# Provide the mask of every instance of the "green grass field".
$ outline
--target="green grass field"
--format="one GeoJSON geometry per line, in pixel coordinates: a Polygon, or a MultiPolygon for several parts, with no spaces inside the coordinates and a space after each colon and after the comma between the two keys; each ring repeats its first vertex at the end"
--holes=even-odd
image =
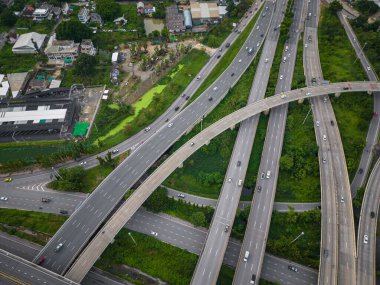
{"type": "MultiPolygon", "coordinates": [[[[322,10],[319,33],[319,47],[321,62],[324,78],[332,82],[347,81],[358,81],[367,80],[363,69],[359,61],[355,61],[356,55],[337,16],[328,9],[324,7],[322,10]]],[[[373,98],[363,93],[347,93],[338,98],[332,98],[332,103],[341,135],[342,141],[347,163],[348,172],[351,180],[352,180],[357,169],[362,151],[364,146],[370,120],[373,113],[373,98]]]]}
{"type": "Polygon", "coordinates": [[[16,54],[12,53],[12,45],[8,44],[4,44],[6,45],[1,49],[0,56],[0,72],[5,74],[9,73],[26,72],[32,70],[36,64],[38,60],[38,55],[30,54],[32,55],[16,54]]]}

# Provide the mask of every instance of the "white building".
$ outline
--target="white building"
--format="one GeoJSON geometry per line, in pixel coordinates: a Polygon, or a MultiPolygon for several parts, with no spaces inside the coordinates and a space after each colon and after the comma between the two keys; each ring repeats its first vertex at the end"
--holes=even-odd
{"type": "Polygon", "coordinates": [[[49,60],[56,64],[68,63],[72,63],[78,55],[79,53],[79,43],[74,43],[74,41],[66,40],[56,40],[54,34],[49,40],[48,44],[45,50],[45,54],[46,54],[49,60]]]}
{"type": "Polygon", "coordinates": [[[43,44],[44,40],[45,40],[46,34],[39,34],[34,32],[30,32],[32,33],[23,34],[18,38],[12,49],[12,52],[16,54],[28,54],[37,53],[36,46],[39,50],[43,44]]]}
{"type": "Polygon", "coordinates": [[[9,89],[10,85],[9,87],[9,82],[4,80],[5,75],[4,74],[0,74],[0,98],[2,97],[6,97],[8,93],[9,89]]]}
{"type": "Polygon", "coordinates": [[[118,62],[119,54],[118,52],[116,52],[112,53],[111,63],[112,62],[113,63],[117,63],[118,62]]]}
{"type": "Polygon", "coordinates": [[[81,8],[78,14],[78,18],[80,22],[84,24],[85,23],[87,23],[90,18],[90,12],[86,7],[82,7],[84,8],[81,8]]]}
{"type": "Polygon", "coordinates": [[[33,15],[33,20],[36,21],[40,21],[44,20],[48,18],[51,12],[52,6],[52,5],[45,4],[43,5],[42,5],[38,8],[34,10],[33,15]]]}

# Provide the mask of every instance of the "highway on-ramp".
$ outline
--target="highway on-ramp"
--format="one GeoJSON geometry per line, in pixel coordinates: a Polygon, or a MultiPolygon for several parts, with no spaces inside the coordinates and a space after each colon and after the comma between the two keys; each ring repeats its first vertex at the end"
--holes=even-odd
{"type": "Polygon", "coordinates": [[[164,162],[140,185],[114,214],[109,219],[88,244],[66,275],[69,278],[75,280],[81,280],[106,248],[110,242],[111,243],[118,232],[151,194],[165,179],[191,155],[202,146],[227,129],[248,118],[264,111],[292,101],[328,94],[340,92],[348,92],[347,87],[350,87],[349,92],[369,91],[371,92],[380,90],[380,83],[376,82],[345,82],[304,88],[285,92],[254,103],[250,104],[243,108],[228,115],[222,119],[216,122],[194,137],[187,143],[181,147],[164,162]]]}
{"type": "Polygon", "coordinates": [[[380,160],[379,158],[372,171],[366,187],[364,197],[362,202],[357,241],[358,262],[357,265],[357,284],[376,285],[376,248],[377,226],[377,222],[380,197],[380,160]]]}

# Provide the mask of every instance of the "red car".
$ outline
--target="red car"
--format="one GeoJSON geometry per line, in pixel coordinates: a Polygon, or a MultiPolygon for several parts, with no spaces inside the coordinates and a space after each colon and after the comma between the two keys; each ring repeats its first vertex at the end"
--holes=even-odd
{"type": "Polygon", "coordinates": [[[377,118],[378,116],[378,112],[374,112],[374,117],[377,118]]]}
{"type": "Polygon", "coordinates": [[[36,263],[38,264],[36,265],[41,265],[45,260],[46,258],[44,256],[40,256],[42,257],[39,257],[36,263]]]}

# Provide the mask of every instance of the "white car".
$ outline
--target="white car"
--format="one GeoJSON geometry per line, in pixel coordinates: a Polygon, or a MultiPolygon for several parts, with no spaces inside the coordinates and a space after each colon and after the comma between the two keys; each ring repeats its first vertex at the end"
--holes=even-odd
{"type": "Polygon", "coordinates": [[[309,47],[308,46],[307,42],[306,44],[305,42],[305,48],[309,47]]]}
{"type": "Polygon", "coordinates": [[[364,235],[364,244],[367,244],[368,242],[368,235],[364,235]]]}
{"type": "Polygon", "coordinates": [[[283,75],[280,75],[280,80],[284,79],[283,78],[283,75]]]}
{"type": "Polygon", "coordinates": [[[367,66],[367,70],[370,71],[371,70],[370,66],[367,66]]]}
{"type": "Polygon", "coordinates": [[[148,128],[145,128],[145,132],[149,132],[151,128],[150,127],[146,127],[148,128]]]}
{"type": "Polygon", "coordinates": [[[173,123],[169,123],[168,126],[169,128],[172,127],[173,123]]]}
{"type": "Polygon", "coordinates": [[[282,99],[286,98],[286,94],[282,93],[281,92],[281,97],[282,99]]]}
{"type": "Polygon", "coordinates": [[[157,237],[158,233],[153,231],[151,231],[151,233],[152,235],[157,237]]]}
{"type": "Polygon", "coordinates": [[[268,58],[265,58],[265,63],[267,63],[269,61],[268,58]]]}
{"type": "Polygon", "coordinates": [[[185,195],[180,193],[180,194],[177,195],[179,199],[180,198],[185,198],[185,195]]]}
{"type": "Polygon", "coordinates": [[[238,62],[241,63],[242,61],[242,59],[239,59],[238,62]]]}
{"type": "Polygon", "coordinates": [[[306,92],[306,96],[312,95],[311,94],[309,91],[307,94],[306,92]]]}
{"type": "Polygon", "coordinates": [[[216,86],[212,89],[215,91],[219,90],[218,89],[218,87],[216,86]]]}
{"type": "Polygon", "coordinates": [[[0,197],[0,200],[3,201],[7,201],[9,199],[6,197],[0,197]]]}
{"type": "Polygon", "coordinates": [[[322,161],[323,164],[326,164],[327,161],[326,158],[323,158],[322,161]]]}
{"type": "Polygon", "coordinates": [[[115,149],[111,151],[113,152],[111,153],[115,154],[119,152],[119,150],[117,149],[115,149]]]}
{"type": "Polygon", "coordinates": [[[323,138],[323,140],[326,141],[327,139],[327,137],[324,133],[323,138]]]}
{"type": "Polygon", "coordinates": [[[228,183],[231,183],[232,182],[232,178],[228,178],[228,183]]]}
{"type": "Polygon", "coordinates": [[[82,161],[81,163],[80,161],[80,166],[83,166],[87,164],[87,162],[86,161],[82,161]]]}
{"type": "Polygon", "coordinates": [[[316,121],[316,126],[319,127],[320,126],[320,122],[318,121],[316,121]]]}

